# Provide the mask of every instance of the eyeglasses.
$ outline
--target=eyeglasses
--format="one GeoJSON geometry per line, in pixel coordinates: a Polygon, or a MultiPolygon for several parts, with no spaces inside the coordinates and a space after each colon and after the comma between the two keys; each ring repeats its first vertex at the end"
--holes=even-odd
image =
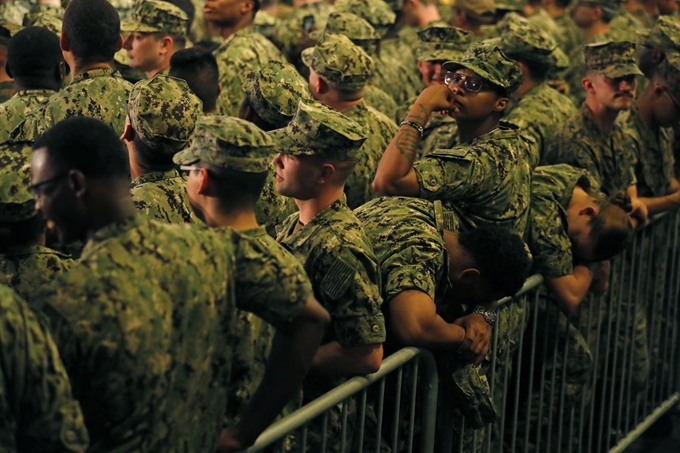
{"type": "Polygon", "coordinates": [[[667,94],[674,106],[676,110],[676,111],[680,112],[680,105],[673,96],[668,89],[665,89],[665,93],[667,94]]]}
{"type": "Polygon", "coordinates": [[[184,173],[184,172],[188,173],[192,171],[199,171],[203,168],[195,166],[186,166],[183,165],[179,166],[179,171],[184,173]]]}
{"type": "Polygon", "coordinates": [[[445,84],[450,87],[452,85],[458,85],[462,83],[465,90],[472,93],[478,93],[486,83],[482,78],[473,76],[467,76],[463,74],[451,72],[447,72],[444,79],[445,84]]]}
{"type": "Polygon", "coordinates": [[[40,196],[42,192],[41,188],[52,183],[56,182],[61,179],[65,178],[68,174],[68,172],[63,172],[58,175],[48,179],[29,186],[29,193],[36,198],[40,196]]]}

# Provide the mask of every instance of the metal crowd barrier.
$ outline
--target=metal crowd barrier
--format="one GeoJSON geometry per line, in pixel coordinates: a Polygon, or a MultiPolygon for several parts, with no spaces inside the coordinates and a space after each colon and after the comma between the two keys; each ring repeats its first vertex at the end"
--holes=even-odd
{"type": "Polygon", "coordinates": [[[610,289],[604,296],[589,296],[573,316],[563,315],[550,299],[539,275],[532,276],[516,296],[499,301],[498,323],[493,338],[489,360],[481,367],[489,383],[498,415],[497,420],[481,429],[466,428],[466,421],[445,395],[432,354],[424,349],[406,347],[386,358],[378,372],[368,376],[353,378],[271,426],[247,452],[271,451],[350,452],[490,453],[523,452],[587,453],[622,452],[660,417],[680,402],[680,261],[679,212],[656,217],[637,233],[631,246],[611,263],[610,289]],[[341,438],[328,438],[326,431],[329,414],[340,404],[357,401],[356,414],[348,417],[347,403],[343,405],[341,438]],[[321,418],[322,448],[305,449],[310,423],[321,418]],[[290,449],[291,436],[296,438],[298,447],[290,449]]]}

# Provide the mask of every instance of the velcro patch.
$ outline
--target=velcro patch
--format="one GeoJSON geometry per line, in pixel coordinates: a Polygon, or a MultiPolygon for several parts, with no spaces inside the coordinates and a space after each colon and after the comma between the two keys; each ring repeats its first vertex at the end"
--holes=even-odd
{"type": "Polygon", "coordinates": [[[321,284],[321,290],[331,298],[334,299],[340,298],[347,290],[348,286],[352,283],[356,271],[354,267],[349,264],[339,257],[337,257],[329,269],[321,284]]]}

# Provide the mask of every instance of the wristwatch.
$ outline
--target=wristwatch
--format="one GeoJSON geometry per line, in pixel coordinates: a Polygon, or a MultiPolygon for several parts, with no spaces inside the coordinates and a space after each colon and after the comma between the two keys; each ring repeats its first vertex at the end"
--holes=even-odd
{"type": "Polygon", "coordinates": [[[497,315],[496,311],[480,307],[476,307],[472,309],[471,313],[476,313],[481,315],[488,324],[492,327],[495,325],[497,319],[497,315]]]}

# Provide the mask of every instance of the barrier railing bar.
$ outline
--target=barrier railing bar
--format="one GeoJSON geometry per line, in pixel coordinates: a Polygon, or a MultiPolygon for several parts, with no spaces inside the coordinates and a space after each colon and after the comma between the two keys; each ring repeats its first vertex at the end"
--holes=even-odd
{"type": "MultiPolygon", "coordinates": [[[[521,329],[522,335],[520,335],[518,347],[516,365],[514,375],[515,377],[514,408],[512,420],[513,420],[511,443],[511,453],[515,453],[515,446],[517,434],[518,424],[519,398],[521,379],[521,368],[524,345],[524,333],[526,330],[530,313],[529,304],[529,298],[528,295],[523,296],[526,308],[523,312],[521,320],[521,329]]],[[[499,448],[502,448],[503,442],[499,440],[499,448]]]]}
{"type": "Polygon", "coordinates": [[[395,407],[393,416],[392,431],[392,441],[391,443],[392,451],[398,451],[398,443],[399,425],[400,411],[402,390],[403,376],[403,367],[399,367],[397,371],[397,380],[395,400],[395,407]]]}
{"type": "Polygon", "coordinates": [[[418,365],[420,361],[416,360],[411,363],[413,363],[412,370],[413,376],[411,388],[410,410],[409,415],[409,427],[407,448],[407,453],[412,453],[413,449],[414,428],[415,424],[416,398],[417,394],[418,372],[418,365]]]}
{"type": "MultiPolygon", "coordinates": [[[[615,305],[615,311],[613,323],[613,341],[608,343],[608,348],[614,347],[613,356],[611,366],[611,385],[607,386],[605,381],[603,393],[608,400],[605,407],[606,413],[605,423],[606,447],[604,448],[609,448],[609,437],[612,432],[613,413],[615,396],[615,374],[617,370],[619,349],[618,344],[619,334],[621,327],[621,323],[622,311],[621,307],[622,303],[610,304],[610,308],[615,305]]],[[[629,248],[619,262],[619,277],[616,281],[616,288],[610,288],[613,300],[622,301],[624,278],[626,274],[626,264],[629,260],[626,259],[628,254],[632,254],[629,248]]],[[[627,305],[632,305],[636,302],[629,300],[627,305]]],[[[624,348],[627,341],[628,343],[628,338],[624,337],[624,348]]],[[[635,258],[630,257],[630,261],[635,258]]]]}
{"type": "Polygon", "coordinates": [[[346,448],[347,442],[346,444],[347,433],[348,429],[347,428],[348,405],[350,404],[350,400],[348,399],[343,401],[342,405],[341,426],[341,430],[340,449],[341,453],[346,453],[346,448]]]}
{"type": "MultiPolygon", "coordinates": [[[[535,368],[536,344],[536,340],[538,325],[538,312],[539,298],[541,293],[538,289],[534,295],[534,301],[532,309],[533,310],[532,335],[531,352],[529,372],[528,395],[527,417],[531,413],[533,397],[533,387],[535,368]]],[[[528,453],[529,449],[529,441],[530,431],[528,423],[525,429],[525,444],[524,453],[528,453]]]]}
{"type": "Polygon", "coordinates": [[[423,420],[421,426],[422,431],[421,436],[421,447],[420,451],[423,453],[429,453],[434,452],[437,417],[437,409],[439,381],[436,364],[433,356],[430,352],[429,354],[420,354],[419,359],[423,366],[423,371],[425,382],[425,390],[422,403],[423,411],[423,420]]]}
{"type": "Polygon", "coordinates": [[[358,429],[358,453],[363,453],[363,447],[365,431],[365,419],[366,415],[367,395],[367,390],[365,389],[361,391],[359,411],[358,412],[358,419],[360,423],[358,429]]]}
{"type": "Polygon", "coordinates": [[[385,387],[386,381],[384,377],[380,382],[379,387],[379,397],[377,415],[377,424],[375,445],[376,451],[379,451],[381,443],[382,437],[382,431],[384,408],[385,387]]]}

